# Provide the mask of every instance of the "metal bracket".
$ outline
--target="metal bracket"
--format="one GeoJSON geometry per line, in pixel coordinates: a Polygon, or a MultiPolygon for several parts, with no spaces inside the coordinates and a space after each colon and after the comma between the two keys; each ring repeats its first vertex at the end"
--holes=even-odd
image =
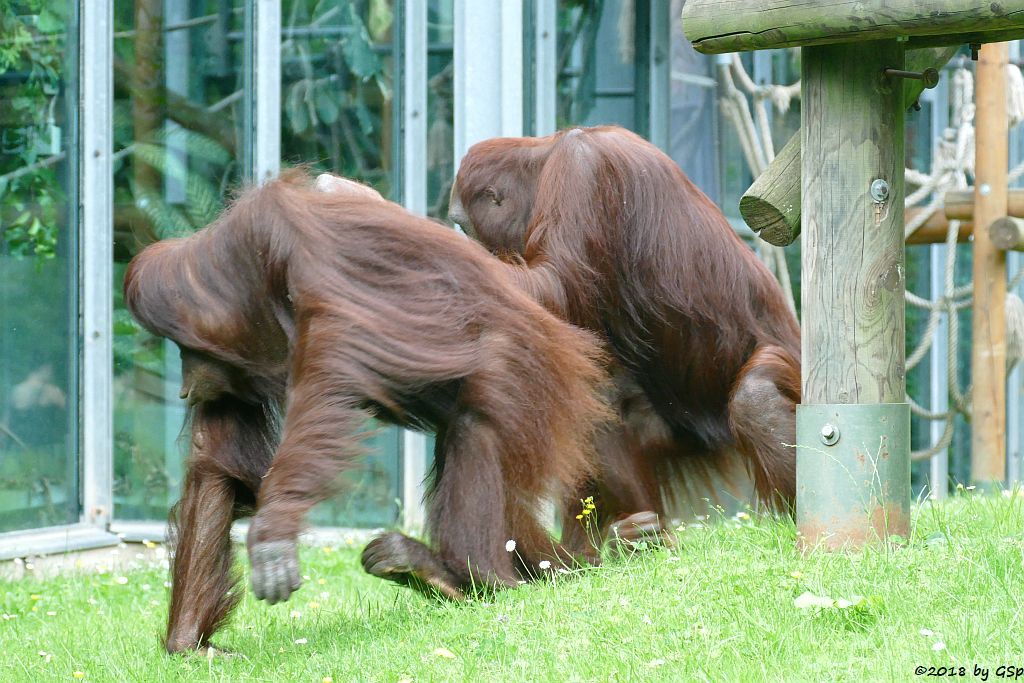
{"type": "Polygon", "coordinates": [[[910,409],[907,403],[888,404],[829,404],[797,406],[797,522],[801,546],[833,548],[864,545],[874,540],[885,540],[895,536],[907,537],[909,533],[910,479],[910,409]]]}

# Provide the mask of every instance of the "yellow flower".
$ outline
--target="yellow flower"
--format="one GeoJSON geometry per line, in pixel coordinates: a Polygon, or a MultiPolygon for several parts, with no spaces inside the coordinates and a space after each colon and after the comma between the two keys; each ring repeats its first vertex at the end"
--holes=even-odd
{"type": "Polygon", "coordinates": [[[29,596],[31,600],[36,601],[41,600],[42,596],[37,594],[33,594],[29,596]]]}
{"type": "Polygon", "coordinates": [[[583,515],[582,514],[579,514],[575,516],[577,520],[581,520],[583,519],[583,515]]]}
{"type": "Polygon", "coordinates": [[[85,677],[85,673],[81,671],[74,671],[72,675],[73,675],[73,677],[77,679],[81,679],[85,677]]]}
{"type": "Polygon", "coordinates": [[[804,576],[802,572],[798,571],[794,571],[790,573],[790,576],[795,579],[800,579],[804,576]]]}
{"type": "Polygon", "coordinates": [[[330,676],[324,676],[322,679],[322,683],[333,683],[333,678],[330,676]]]}
{"type": "Polygon", "coordinates": [[[326,580],[322,578],[321,578],[317,580],[318,585],[324,585],[326,584],[326,580]]]}

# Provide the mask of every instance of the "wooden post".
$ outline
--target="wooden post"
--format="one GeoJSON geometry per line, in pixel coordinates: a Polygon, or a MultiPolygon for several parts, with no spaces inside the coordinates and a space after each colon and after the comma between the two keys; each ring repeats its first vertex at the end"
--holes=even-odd
{"type": "MultiPolygon", "coordinates": [[[[794,242],[800,235],[801,196],[800,159],[801,137],[799,133],[792,137],[740,199],[739,210],[748,226],[768,243],[778,246],[786,246],[794,242]]],[[[958,47],[945,47],[913,50],[907,50],[905,60],[905,70],[921,72],[928,68],[941,69],[956,53],[958,47]]],[[[908,79],[903,81],[903,103],[908,109],[917,101],[924,88],[923,81],[908,79]]]]}
{"type": "Polygon", "coordinates": [[[903,190],[903,83],[882,74],[885,67],[903,68],[903,43],[888,40],[803,48],[802,153],[802,355],[803,403],[797,408],[797,525],[803,546],[843,547],[909,534],[910,474],[909,407],[905,402],[903,190]]]}
{"type": "Polygon", "coordinates": [[[984,486],[999,485],[1005,480],[1005,402],[1006,356],[1005,323],[1006,273],[1005,253],[992,244],[988,227],[1007,213],[1008,120],[1006,105],[1005,66],[1008,60],[1008,46],[1004,43],[982,45],[977,69],[976,88],[976,142],[974,220],[976,226],[973,253],[972,399],[972,433],[971,478],[973,483],[984,486]]]}

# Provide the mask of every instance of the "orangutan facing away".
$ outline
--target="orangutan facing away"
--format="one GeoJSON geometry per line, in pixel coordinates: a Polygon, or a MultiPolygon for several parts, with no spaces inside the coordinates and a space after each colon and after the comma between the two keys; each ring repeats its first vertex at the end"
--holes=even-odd
{"type": "MultiPolygon", "coordinates": [[[[601,334],[615,359],[616,399],[622,427],[598,436],[600,475],[588,485],[603,521],[640,511],[665,512],[667,493],[695,465],[698,471],[726,470],[733,450],[744,456],[761,499],[780,508],[792,503],[795,493],[795,405],[800,401],[799,326],[776,280],[733,230],[719,209],[659,149],[632,133],[614,126],[571,130],[540,138],[498,138],[474,144],[462,161],[452,193],[450,216],[469,234],[506,261],[506,272],[532,297],[567,320],[601,334]]],[[[571,517],[564,526],[577,546],[585,543],[571,517]]]]}
{"type": "Polygon", "coordinates": [[[181,499],[171,517],[177,536],[166,647],[172,652],[204,647],[237,601],[229,532],[233,519],[253,514],[247,541],[255,596],[273,602],[287,599],[301,582],[295,542],[308,509],[332,493],[339,471],[352,465],[360,452],[358,430],[370,416],[411,428],[436,430],[437,444],[428,505],[429,546],[397,533],[384,534],[366,548],[362,561],[370,573],[458,598],[469,585],[512,586],[534,574],[539,562],[567,559],[536,519],[546,500],[564,498],[594,471],[589,455],[596,423],[608,417],[601,398],[603,375],[599,347],[590,335],[557,319],[514,286],[503,266],[478,245],[433,222],[412,215],[367,188],[322,194],[303,173],[294,173],[243,194],[215,223],[191,237],[154,243],[133,259],[124,281],[128,309],[148,330],[177,342],[183,359],[183,395],[190,407],[191,451],[181,499]],[[516,540],[516,554],[505,551],[508,539],[516,540]]]}

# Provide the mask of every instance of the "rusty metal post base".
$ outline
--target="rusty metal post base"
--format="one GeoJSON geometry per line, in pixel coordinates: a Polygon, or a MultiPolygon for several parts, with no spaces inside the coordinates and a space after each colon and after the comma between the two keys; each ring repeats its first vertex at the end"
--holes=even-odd
{"type": "Polygon", "coordinates": [[[910,484],[910,409],[907,403],[885,403],[881,404],[822,404],[797,406],[797,490],[796,509],[798,544],[801,548],[857,548],[874,541],[883,541],[895,536],[907,538],[909,534],[910,484]]]}

